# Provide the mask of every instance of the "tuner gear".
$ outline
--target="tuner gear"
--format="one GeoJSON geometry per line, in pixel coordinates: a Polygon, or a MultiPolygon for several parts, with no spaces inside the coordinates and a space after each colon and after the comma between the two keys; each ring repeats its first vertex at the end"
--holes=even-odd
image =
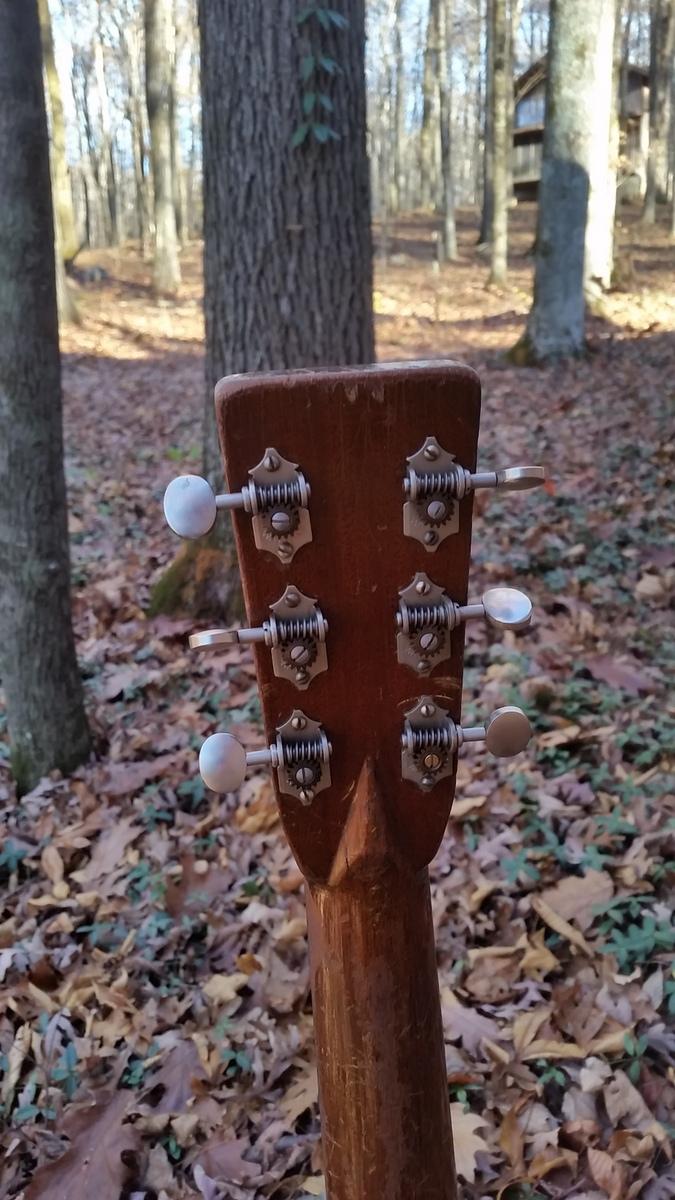
{"type": "Polygon", "coordinates": [[[249,471],[250,480],[240,491],[215,495],[208,481],[196,475],[179,476],[168,485],[164,497],[164,511],[167,522],[173,531],[182,537],[192,539],[204,536],[213,528],[219,509],[242,510],[251,515],[255,542],[258,549],[273,552],[285,565],[291,561],[298,549],[313,539],[308,509],[310,493],[309,484],[296,464],[284,458],[274,448],[269,448],[258,465],[249,471]]]}
{"type": "Polygon", "coordinates": [[[473,473],[456,463],[454,456],[442,448],[435,437],[428,436],[419,451],[407,458],[408,466],[404,482],[405,501],[403,507],[404,534],[421,542],[427,551],[433,553],[444,539],[459,532],[459,501],[471,491],[484,488],[494,488],[513,491],[525,490],[542,485],[546,478],[541,466],[517,466],[490,472],[473,473]]]}
{"type": "Polygon", "coordinates": [[[310,804],[317,793],[329,787],[331,783],[329,762],[332,748],[320,724],[310,719],[300,710],[296,709],[284,724],[278,727],[276,741],[265,749],[247,752],[237,738],[227,733],[216,733],[205,740],[199,755],[199,767],[201,776],[206,786],[217,792],[223,793],[235,791],[240,787],[250,766],[269,765],[276,769],[278,786],[281,793],[297,797],[304,806],[310,804]]]}
{"type": "Polygon", "coordinates": [[[465,742],[484,741],[489,751],[497,757],[511,757],[526,749],[532,732],[529,720],[522,710],[511,705],[496,709],[483,726],[463,727],[456,724],[444,709],[428,696],[422,696],[406,714],[401,741],[402,778],[415,783],[427,791],[443,778],[454,774],[456,753],[465,742]]]}

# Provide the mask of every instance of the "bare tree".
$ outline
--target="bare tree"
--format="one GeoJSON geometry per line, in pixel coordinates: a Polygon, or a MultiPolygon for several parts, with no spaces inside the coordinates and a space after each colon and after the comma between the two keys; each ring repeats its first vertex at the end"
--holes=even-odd
{"type": "Polygon", "coordinates": [[[441,247],[443,259],[453,261],[457,260],[457,242],[455,216],[452,131],[452,83],[450,70],[452,15],[452,0],[440,0],[439,23],[439,114],[440,121],[442,208],[443,221],[441,247]]]}
{"type": "Polygon", "coordinates": [[[44,69],[47,88],[51,133],[51,151],[52,183],[55,220],[58,226],[59,248],[64,259],[68,261],[74,258],[80,246],[76,225],[70,176],[66,152],[66,132],[60,83],[55,58],[50,14],[48,0],[39,0],[39,11],[44,69]]]}
{"type": "Polygon", "coordinates": [[[602,37],[603,5],[599,0],[552,0],[546,100],[547,109],[539,199],[534,299],[525,334],[511,354],[519,362],[541,361],[581,352],[584,346],[584,252],[592,158],[595,149],[593,113],[596,83],[595,57],[602,37]]]}
{"type": "Polygon", "coordinates": [[[420,146],[420,176],[421,202],[424,208],[436,206],[438,199],[440,136],[439,127],[439,100],[438,89],[439,67],[439,34],[440,0],[429,0],[423,79],[423,111],[420,146]]]}
{"type": "Polygon", "coordinates": [[[54,243],[48,141],[37,0],[25,0],[20,4],[3,4],[0,13],[0,369],[0,570],[0,670],[6,695],[13,770],[20,793],[32,787],[43,774],[56,767],[69,771],[86,757],[90,745],[72,633],[69,588],[69,558],[65,485],[63,467],[60,366],[56,301],[54,243]]]}
{"type": "Polygon", "coordinates": [[[508,163],[510,156],[509,133],[510,126],[509,107],[512,103],[513,90],[509,76],[511,59],[508,51],[510,34],[507,10],[508,0],[490,0],[490,35],[493,69],[491,94],[492,104],[492,208],[490,284],[500,286],[505,284],[507,273],[508,233],[508,163]]]}
{"type": "Polygon", "coordinates": [[[614,254],[614,229],[616,202],[618,145],[618,127],[616,116],[618,101],[618,79],[615,59],[617,0],[596,0],[599,26],[597,42],[591,66],[594,72],[594,97],[590,115],[589,196],[585,243],[584,289],[587,303],[597,306],[601,293],[611,285],[614,254]]]}
{"type": "Polygon", "coordinates": [[[651,0],[650,50],[649,143],[646,191],[642,219],[649,224],[655,223],[657,200],[666,200],[669,160],[668,143],[670,98],[675,40],[675,0],[651,0]]]}
{"type": "Polygon", "coordinates": [[[149,121],[154,189],[155,251],[153,279],[155,291],[161,295],[174,295],[180,283],[180,272],[174,198],[172,140],[172,98],[173,56],[175,52],[175,32],[173,18],[173,0],[145,0],[146,95],[149,121]]]}

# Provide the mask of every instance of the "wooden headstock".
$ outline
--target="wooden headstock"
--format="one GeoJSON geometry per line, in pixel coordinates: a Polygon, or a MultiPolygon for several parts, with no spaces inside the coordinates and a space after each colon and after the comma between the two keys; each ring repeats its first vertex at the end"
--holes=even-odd
{"type": "MultiPolygon", "coordinates": [[[[458,743],[486,735],[484,729],[460,730],[464,620],[484,614],[498,623],[515,596],[517,611],[503,620],[517,627],[530,617],[527,598],[509,589],[494,589],[493,601],[466,607],[473,489],[483,486],[527,487],[541,481],[538,467],[474,474],[480,415],[480,382],[472,369],[450,362],[423,362],[332,370],[235,376],[222,380],[216,390],[217,421],[230,493],[217,498],[194,476],[170,484],[165,505],[169,521],[180,533],[182,514],[171,509],[170,488],[194,489],[191,532],[206,532],[220,506],[232,509],[250,630],[210,631],[191,640],[196,646],[223,640],[253,641],[269,750],[249,756],[249,766],[265,760],[273,766],[284,827],[301,869],[310,880],[329,880],[357,785],[367,765],[386,804],[390,833],[413,870],[429,863],[443,834],[453,799],[458,743]]],[[[202,773],[222,789],[235,786],[246,768],[246,753],[224,734],[202,751],[202,773]]],[[[522,719],[501,715],[502,730],[509,725],[522,719]]]]}

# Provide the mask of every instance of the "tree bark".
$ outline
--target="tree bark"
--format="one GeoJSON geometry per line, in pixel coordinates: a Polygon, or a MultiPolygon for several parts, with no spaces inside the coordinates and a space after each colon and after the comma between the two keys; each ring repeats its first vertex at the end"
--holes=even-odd
{"type": "Polygon", "coordinates": [[[508,106],[512,92],[507,75],[510,62],[508,51],[509,34],[507,18],[507,0],[491,0],[491,37],[493,66],[492,97],[493,158],[492,173],[493,200],[492,205],[491,252],[491,268],[489,281],[491,285],[501,286],[506,282],[508,243],[508,168],[509,148],[508,144],[509,124],[508,106]]]}
{"type": "Polygon", "coordinates": [[[394,60],[395,82],[394,120],[395,124],[394,139],[394,162],[393,166],[394,186],[394,211],[399,213],[403,207],[407,193],[405,165],[406,119],[405,111],[406,89],[405,70],[401,29],[404,0],[396,0],[394,22],[394,60]]]}
{"type": "Polygon", "coordinates": [[[589,67],[593,74],[593,101],[589,114],[589,192],[585,239],[584,289],[587,303],[597,305],[602,293],[610,287],[613,267],[614,224],[616,203],[616,154],[618,148],[613,139],[613,117],[617,103],[617,81],[615,77],[614,60],[617,0],[595,0],[598,32],[589,67]]]}
{"type": "Polygon", "coordinates": [[[650,45],[649,142],[646,191],[642,219],[648,225],[656,222],[657,201],[666,200],[669,156],[668,147],[670,95],[675,39],[675,0],[651,0],[650,45]]]}
{"type": "Polygon", "coordinates": [[[494,158],[494,103],[493,99],[494,65],[493,19],[492,10],[495,0],[486,0],[485,67],[483,175],[483,197],[479,238],[479,245],[483,246],[488,244],[492,236],[493,228],[494,194],[493,170],[494,158]]]}
{"type": "Polygon", "coordinates": [[[457,243],[455,213],[452,131],[452,84],[450,71],[452,0],[440,0],[439,27],[439,106],[441,145],[442,212],[443,222],[441,244],[442,258],[447,261],[457,261],[457,243]]]}
{"type": "Polygon", "coordinates": [[[552,0],[547,79],[546,120],[539,199],[534,297],[525,335],[511,353],[515,361],[541,361],[580,353],[584,347],[584,252],[593,141],[593,109],[596,102],[594,60],[601,33],[602,5],[596,0],[552,0]]]}
{"type": "Polygon", "coordinates": [[[89,749],[89,738],[76,659],[70,613],[68,532],[63,461],[60,368],[56,298],[54,243],[47,126],[42,74],[39,19],[36,0],[26,0],[21,4],[3,4],[0,22],[0,389],[0,577],[0,670],[6,695],[13,770],[19,793],[31,788],[43,774],[56,767],[68,772],[85,758],[89,749]]]}
{"type": "Polygon", "coordinates": [[[145,0],[146,95],[150,130],[151,153],[154,187],[155,247],[153,279],[155,292],[159,295],[171,296],[176,294],[180,280],[172,163],[171,95],[174,45],[173,0],[145,0]]]}
{"type": "Polygon", "coordinates": [[[318,365],[369,362],[374,358],[369,177],[365,135],[364,0],[346,0],[341,9],[349,26],[325,30],[312,16],[299,27],[294,0],[281,0],[273,7],[257,4],[243,6],[236,0],[200,0],[203,117],[206,347],[205,472],[220,486],[222,469],[215,431],[213,388],[219,377],[236,372],[318,365]],[[307,95],[326,95],[334,110],[324,111],[317,101],[309,114],[303,112],[303,87],[307,95]],[[318,60],[312,78],[303,86],[300,64],[311,55],[318,60]],[[340,67],[331,74],[318,62],[319,54],[340,67]]]}
{"type": "Polygon", "coordinates": [[[429,0],[429,5],[423,75],[423,111],[420,146],[421,169],[420,173],[421,191],[421,203],[424,208],[435,208],[438,202],[439,186],[439,147],[440,143],[439,128],[438,84],[439,70],[439,10],[440,0],[429,0]]]}
{"type": "Polygon", "coordinates": [[[58,222],[61,254],[67,263],[74,258],[80,246],[76,227],[71,184],[66,152],[66,133],[60,82],[56,65],[48,0],[39,0],[39,11],[44,69],[47,87],[51,128],[52,187],[55,218],[58,222]]]}

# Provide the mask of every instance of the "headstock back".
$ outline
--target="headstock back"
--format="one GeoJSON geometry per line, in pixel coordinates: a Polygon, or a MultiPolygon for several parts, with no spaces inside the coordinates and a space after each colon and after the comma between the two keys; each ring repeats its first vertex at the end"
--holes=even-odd
{"type": "Polygon", "coordinates": [[[310,487],[311,542],[303,545],[289,563],[256,547],[251,517],[240,508],[233,515],[249,624],[259,627],[290,584],[317,601],[329,627],[326,639],[327,667],[301,692],[290,678],[276,677],[268,647],[258,642],[255,653],[266,732],[270,743],[296,708],[320,723],[331,744],[330,785],[305,805],[298,797],[277,792],[285,830],[303,872],[316,880],[328,879],[358,781],[366,763],[370,762],[397,842],[412,868],[426,864],[437,850],[452,804],[456,757],[450,774],[427,793],[401,775],[401,740],[405,714],[424,693],[432,693],[457,723],[460,719],[464,633],[461,624],[451,635],[450,656],[423,679],[398,661],[396,617],[399,594],[420,570],[428,573],[457,605],[466,601],[471,539],[472,492],[468,492],[457,505],[458,529],[429,556],[420,541],[403,533],[403,508],[407,459],[420,449],[431,434],[465,469],[475,470],[480,410],[480,382],[472,369],[450,362],[422,362],[336,370],[237,376],[222,380],[216,390],[217,418],[227,480],[237,490],[271,447],[299,466],[310,487]]]}

